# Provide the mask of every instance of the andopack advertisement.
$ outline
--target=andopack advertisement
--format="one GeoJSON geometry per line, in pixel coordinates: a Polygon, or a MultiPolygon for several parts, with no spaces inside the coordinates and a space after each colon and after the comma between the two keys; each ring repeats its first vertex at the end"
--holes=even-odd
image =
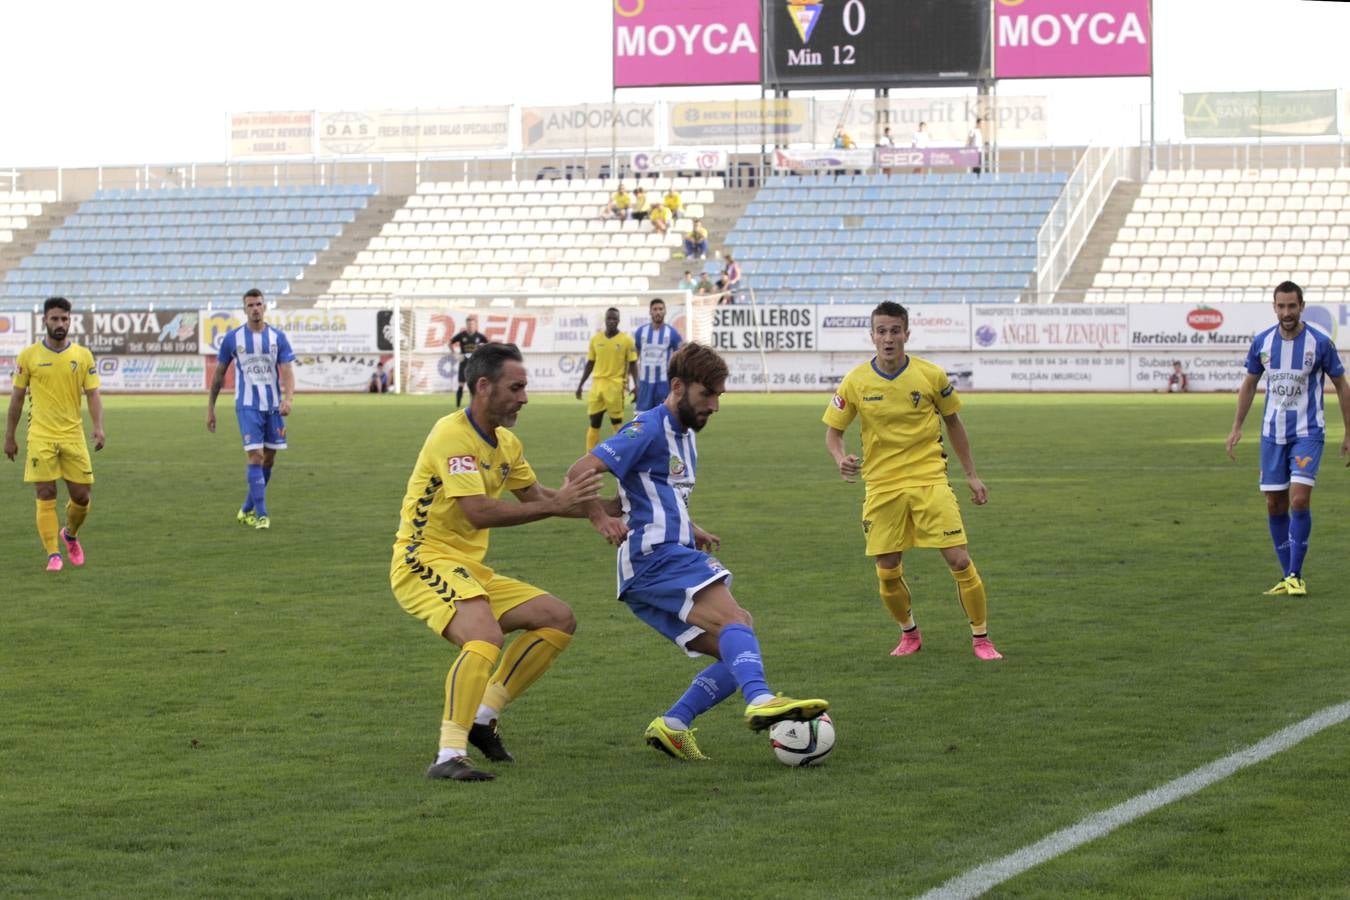
{"type": "Polygon", "coordinates": [[[760,0],[613,0],[613,84],[616,88],[662,86],[754,84],[760,83],[760,0]]]}
{"type": "MultiPolygon", "coordinates": [[[[905,348],[921,355],[932,350],[968,350],[970,346],[970,307],[965,304],[916,304],[908,307],[909,321],[909,338],[905,348]]],[[[824,351],[841,351],[852,352],[862,357],[869,356],[875,351],[870,338],[871,313],[876,304],[841,304],[822,307],[818,317],[818,349],[824,351]]]]}
{"type": "MultiPolygon", "coordinates": [[[[1129,347],[1136,350],[1181,351],[1227,349],[1244,354],[1257,333],[1277,324],[1271,305],[1263,303],[1238,303],[1207,305],[1169,303],[1165,304],[1135,304],[1128,307],[1129,330],[1129,347]]],[[[1324,326],[1332,316],[1319,313],[1310,315],[1311,307],[1304,311],[1308,320],[1324,326]]]]}
{"type": "Polygon", "coordinates": [[[521,109],[521,141],[523,150],[625,147],[652,146],[657,140],[655,103],[633,104],[582,104],[569,106],[527,107],[521,109]]]}
{"type": "Polygon", "coordinates": [[[1129,331],[1127,307],[1123,305],[1063,305],[1034,306],[1014,305],[977,305],[972,308],[972,350],[993,352],[1035,350],[1125,350],[1128,346],[1129,331]]]}
{"type": "Polygon", "coordinates": [[[1113,77],[1151,75],[1151,39],[1150,0],[994,0],[995,51],[994,68],[996,78],[1113,77]]]}
{"type": "MultiPolygon", "coordinates": [[[[88,349],[97,356],[109,354],[189,354],[198,352],[198,325],[199,315],[198,311],[127,311],[93,313],[74,311],[71,315],[70,338],[88,349]]],[[[35,333],[45,334],[41,313],[32,316],[35,333]]]]}
{"type": "MultiPolygon", "coordinates": [[[[268,310],[265,321],[283,332],[287,337],[295,353],[354,353],[393,350],[381,328],[382,310],[349,310],[303,309],[299,310],[268,310]]],[[[215,310],[200,312],[200,346],[202,354],[217,355],[225,334],[245,323],[243,312],[215,310]]],[[[386,326],[388,317],[384,312],[383,317],[386,326]]]]}
{"type": "Polygon", "coordinates": [[[97,359],[96,365],[101,382],[101,390],[105,392],[200,392],[205,382],[207,361],[200,355],[132,355],[128,356],[105,356],[97,359]]]}
{"type": "Polygon", "coordinates": [[[45,334],[40,317],[25,312],[21,313],[0,313],[0,355],[14,356],[26,347],[36,342],[38,335],[45,334]]]}

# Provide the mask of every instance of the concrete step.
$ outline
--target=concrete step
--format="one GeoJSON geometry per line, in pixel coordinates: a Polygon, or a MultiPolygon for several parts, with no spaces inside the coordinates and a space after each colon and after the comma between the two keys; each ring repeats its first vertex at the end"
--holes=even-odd
{"type": "Polygon", "coordinates": [[[28,228],[15,232],[13,241],[0,245],[0,280],[9,271],[18,267],[23,259],[33,253],[38,245],[48,239],[52,231],[61,225],[65,219],[76,211],[80,204],[76,202],[44,204],[42,215],[29,220],[28,228]]]}
{"type": "MultiPolygon", "coordinates": [[[[725,237],[734,226],[759,190],[752,188],[728,188],[716,192],[714,202],[704,205],[703,225],[709,230],[709,259],[713,259],[716,252],[725,252],[729,249],[725,243],[725,237]]],[[[661,274],[651,287],[655,290],[673,288],[680,282],[686,269],[691,270],[696,277],[704,268],[706,261],[688,261],[682,258],[673,258],[662,264],[661,274]]],[[[675,227],[682,232],[687,220],[681,220],[675,227]]]]}
{"type": "Polygon", "coordinates": [[[383,226],[392,219],[395,212],[406,205],[408,195],[375,195],[368,204],[318,258],[315,263],[305,269],[303,278],[292,282],[289,299],[309,301],[325,294],[332,284],[380,232],[383,226]]]}
{"type": "Polygon", "coordinates": [[[1085,292],[1091,288],[1094,277],[1101,269],[1102,263],[1142,190],[1142,183],[1135,181],[1120,181],[1116,185],[1074,260],[1069,272],[1060,286],[1060,292],[1069,301],[1079,301],[1085,292]]]}

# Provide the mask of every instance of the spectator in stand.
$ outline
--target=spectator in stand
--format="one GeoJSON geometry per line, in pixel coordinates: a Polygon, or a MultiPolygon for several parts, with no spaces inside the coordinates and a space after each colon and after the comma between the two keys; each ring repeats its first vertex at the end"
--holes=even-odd
{"type": "Polygon", "coordinates": [[[697,292],[699,284],[697,279],[695,279],[690,270],[685,270],[682,278],[677,287],[682,291],[697,292]]]}
{"type": "Polygon", "coordinates": [[[1188,392],[1188,376],[1183,372],[1182,364],[1179,360],[1173,362],[1173,370],[1168,379],[1167,387],[1167,391],[1171,393],[1181,393],[1188,392]]]}
{"type": "MultiPolygon", "coordinates": [[[[895,148],[895,142],[889,126],[886,126],[876,145],[880,148],[895,148]]],[[[893,170],[891,167],[882,167],[882,173],[888,175],[892,174],[893,170]]]]}
{"type": "Polygon", "coordinates": [[[645,189],[641,187],[637,187],[632,200],[632,218],[639,223],[647,218],[651,212],[652,206],[645,193],[645,189]]]}
{"type": "MultiPolygon", "coordinates": [[[[931,146],[931,134],[928,132],[926,122],[921,121],[917,129],[912,136],[911,143],[912,148],[917,149],[925,149],[931,146]]],[[[924,167],[921,165],[914,168],[913,173],[921,173],[924,167]]]]}
{"type": "Polygon", "coordinates": [[[967,148],[976,150],[979,155],[979,162],[971,169],[972,173],[978,175],[982,173],[984,150],[984,140],[983,125],[985,120],[978,116],[968,135],[966,144],[967,148]]]}
{"type": "Polygon", "coordinates": [[[622,182],[610,199],[607,209],[609,214],[622,221],[627,219],[632,201],[622,182]]]}
{"type": "Polygon", "coordinates": [[[726,253],[724,267],[716,287],[722,294],[718,301],[718,305],[725,305],[734,303],[734,292],[741,278],[741,273],[739,265],[730,254],[726,253]]]}
{"type": "Polygon", "coordinates": [[[702,224],[701,219],[694,219],[690,230],[685,237],[683,244],[686,258],[693,259],[705,259],[708,249],[708,231],[702,224]]]}
{"type": "Polygon", "coordinates": [[[835,131],[832,145],[834,149],[854,149],[856,145],[852,138],[845,132],[842,126],[838,126],[835,131]]]}
{"type": "Polygon", "coordinates": [[[670,211],[662,202],[651,206],[650,212],[648,218],[652,227],[653,231],[659,234],[664,234],[668,232],[670,221],[670,211]]]}
{"type": "Polygon", "coordinates": [[[700,276],[695,293],[702,296],[712,295],[716,289],[707,272],[703,272],[700,276]]]}
{"type": "Polygon", "coordinates": [[[670,212],[670,219],[672,223],[677,222],[683,212],[683,206],[681,196],[675,189],[673,183],[668,189],[664,197],[663,204],[670,212]]]}
{"type": "Polygon", "coordinates": [[[386,370],[383,362],[379,362],[371,376],[368,390],[372,393],[386,393],[389,389],[389,376],[386,370]]]}

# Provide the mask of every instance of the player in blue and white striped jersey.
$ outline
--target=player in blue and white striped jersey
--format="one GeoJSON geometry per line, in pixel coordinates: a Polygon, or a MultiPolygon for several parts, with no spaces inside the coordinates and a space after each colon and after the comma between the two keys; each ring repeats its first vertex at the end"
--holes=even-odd
{"type": "Polygon", "coordinates": [[[271,476],[277,450],[287,448],[284,418],[290,414],[294,389],[293,361],[295,357],[287,337],[278,329],[265,323],[266,304],[261,291],[255,288],[244,294],[246,323],[227,333],[222,340],[208,403],[207,428],[213,434],[216,426],[215,405],[231,363],[236,367],[236,415],[248,463],[246,468],[248,489],[245,502],[235,518],[240,523],[260,530],[271,527],[264,494],[271,476]]]}
{"type": "Polygon", "coordinates": [[[1260,490],[1265,493],[1270,531],[1284,576],[1266,595],[1307,595],[1307,587],[1302,572],[1311,529],[1310,500],[1326,439],[1323,403],[1324,378],[1330,377],[1336,389],[1345,428],[1340,454],[1350,467],[1350,386],[1345,377],[1345,369],[1330,336],[1300,320],[1305,306],[1302,287],[1288,280],[1275,287],[1273,302],[1278,324],[1256,335],[1246,359],[1247,374],[1239,390],[1236,417],[1225,447],[1231,459],[1262,373],[1268,381],[1262,425],[1260,490]]]}
{"type": "Polygon", "coordinates": [[[637,617],[694,657],[706,655],[718,660],[700,672],[684,695],[663,715],[653,720],[644,734],[648,744],[680,760],[705,759],[693,738],[692,720],[741,689],[747,702],[744,716],[751,729],[762,730],[781,720],[806,721],[825,712],[829,704],[821,699],[797,700],[773,694],[768,687],[750,614],[738,605],[729,590],[732,574],[707,551],[720,547],[719,538],[696,525],[687,510],[698,463],[695,435],[718,409],[728,371],[725,361],[712,349],[690,342],[677,351],[669,361],[670,392],[664,403],[643,413],[570,467],[569,482],[608,470],[618,478],[623,520],[609,516],[599,501],[586,504],[587,515],[600,534],[618,547],[618,596],[637,617]]]}
{"type": "Polygon", "coordinates": [[[669,392],[668,368],[670,356],[682,344],[682,337],[674,327],[665,324],[666,306],[663,300],[656,298],[649,305],[650,323],[637,327],[633,333],[638,356],[639,378],[635,409],[640,413],[662,404],[669,392]]]}

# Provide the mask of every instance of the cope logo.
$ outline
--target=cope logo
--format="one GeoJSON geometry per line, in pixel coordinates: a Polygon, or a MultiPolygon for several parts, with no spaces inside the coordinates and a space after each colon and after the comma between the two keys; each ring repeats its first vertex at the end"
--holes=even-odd
{"type": "Polygon", "coordinates": [[[1204,332],[1216,330],[1223,325],[1224,317],[1220,310],[1202,306],[1190,311],[1187,315],[1186,320],[1188,326],[1195,330],[1204,332]]]}
{"type": "Polygon", "coordinates": [[[822,13],[824,3],[808,0],[787,0],[787,10],[803,44],[808,43],[822,13]]]}

